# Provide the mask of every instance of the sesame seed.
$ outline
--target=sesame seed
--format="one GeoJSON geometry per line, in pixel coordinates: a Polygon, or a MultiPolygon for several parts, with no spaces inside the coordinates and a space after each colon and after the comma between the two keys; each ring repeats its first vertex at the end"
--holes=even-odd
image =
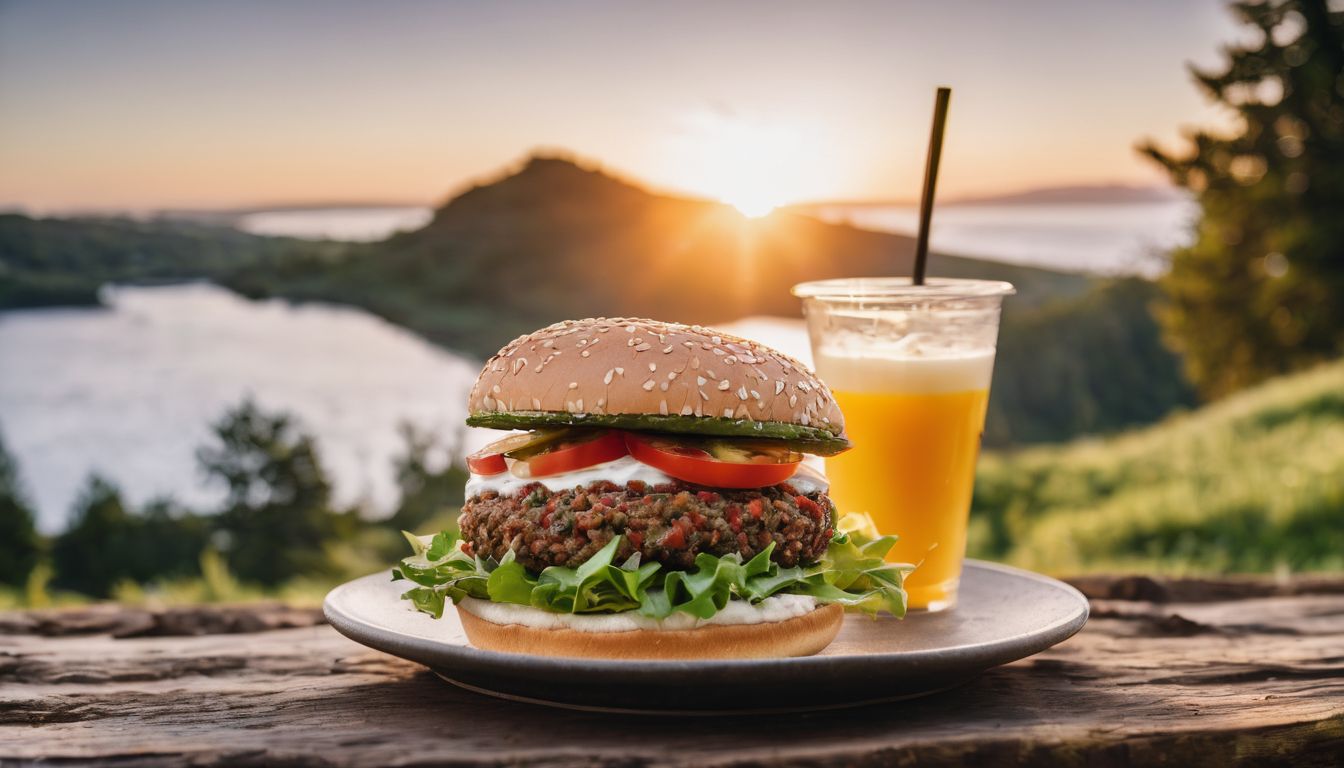
{"type": "Polygon", "coordinates": [[[500,385],[496,384],[492,386],[492,392],[497,393],[501,391],[500,385]]]}
{"type": "Polygon", "coordinates": [[[726,354],[724,350],[716,347],[711,350],[716,355],[722,356],[726,354]]]}
{"type": "Polygon", "coordinates": [[[669,390],[669,384],[665,381],[659,385],[660,389],[665,392],[669,390]]]}
{"type": "Polygon", "coordinates": [[[791,394],[789,399],[789,403],[790,407],[796,407],[797,401],[798,400],[797,395],[791,394]]]}
{"type": "Polygon", "coordinates": [[[719,391],[725,391],[730,388],[730,384],[728,380],[724,379],[719,382],[718,387],[719,391]]]}
{"type": "Polygon", "coordinates": [[[541,345],[544,348],[554,348],[554,342],[548,338],[547,340],[543,341],[541,345]]]}
{"type": "Polygon", "coordinates": [[[516,375],[521,369],[527,365],[527,359],[522,357],[515,359],[513,366],[513,374],[516,375]]]}
{"type": "Polygon", "coordinates": [[[665,399],[660,401],[660,406],[659,410],[660,414],[665,416],[669,414],[667,403],[665,399]]]}
{"type": "Polygon", "coordinates": [[[655,385],[654,380],[650,379],[642,384],[642,388],[646,391],[652,391],[655,385]]]}
{"type": "Polygon", "coordinates": [[[617,375],[619,375],[623,376],[624,374],[624,368],[619,366],[614,369],[617,375]]]}
{"type": "Polygon", "coordinates": [[[540,400],[537,398],[533,398],[532,403],[534,410],[541,410],[541,405],[540,400]]]}
{"type": "Polygon", "coordinates": [[[693,357],[691,361],[691,367],[694,369],[698,369],[700,366],[700,361],[699,357],[693,357]]]}
{"type": "Polygon", "coordinates": [[[649,370],[650,372],[654,372],[658,369],[657,368],[656,364],[652,363],[648,363],[649,370]]]}
{"type": "Polygon", "coordinates": [[[642,343],[635,346],[634,349],[636,352],[640,352],[645,351],[652,347],[647,343],[642,343]]]}
{"type": "Polygon", "coordinates": [[[487,410],[489,410],[493,408],[494,399],[488,395],[484,397],[483,402],[487,410]]]}
{"type": "Polygon", "coordinates": [[[807,393],[811,391],[811,387],[805,382],[798,382],[797,387],[801,392],[807,393]]]}
{"type": "Polygon", "coordinates": [[[784,383],[781,379],[775,382],[775,394],[777,395],[781,393],[784,388],[784,383]]]}
{"type": "Polygon", "coordinates": [[[740,400],[747,400],[747,390],[743,387],[738,387],[737,394],[740,400]]]}
{"type": "Polygon", "coordinates": [[[682,408],[679,415],[688,416],[692,414],[693,410],[690,404],[685,404],[682,408]]]}
{"type": "Polygon", "coordinates": [[[583,399],[579,398],[576,402],[577,407],[579,411],[582,411],[584,407],[583,403],[584,403],[583,399]]]}
{"type": "Polygon", "coordinates": [[[573,382],[573,381],[569,383],[568,388],[572,390],[572,389],[576,389],[579,387],[578,386],[577,382],[573,382]]]}
{"type": "Polygon", "coordinates": [[[716,345],[722,343],[722,338],[716,335],[711,337],[711,342],[716,345]]]}
{"type": "Polygon", "coordinates": [[[709,378],[713,380],[717,380],[718,378],[714,371],[711,369],[706,369],[706,374],[709,378]]]}
{"type": "Polygon", "coordinates": [[[753,399],[755,399],[759,401],[761,397],[758,391],[754,390],[751,390],[750,393],[753,399]]]}
{"type": "Polygon", "coordinates": [[[702,376],[697,376],[696,382],[698,386],[702,386],[707,383],[707,379],[702,376]]]}
{"type": "Polygon", "coordinates": [[[736,357],[730,356],[724,359],[725,364],[729,365],[733,365],[736,361],[736,357]]]}
{"type": "Polygon", "coordinates": [[[604,397],[603,398],[599,398],[597,405],[599,408],[605,406],[606,401],[604,397]]]}
{"type": "Polygon", "coordinates": [[[543,369],[544,362],[534,367],[534,372],[540,373],[543,369]]]}
{"type": "Polygon", "coordinates": [[[632,334],[636,332],[636,327],[632,324],[626,326],[625,329],[628,333],[632,334]]]}
{"type": "Polygon", "coordinates": [[[671,344],[663,349],[663,353],[666,354],[670,353],[673,349],[674,348],[671,344]]]}
{"type": "Polygon", "coordinates": [[[734,411],[730,406],[729,408],[725,408],[723,414],[725,418],[732,418],[734,411]]]}
{"type": "Polygon", "coordinates": [[[677,376],[677,372],[675,371],[671,371],[673,372],[669,372],[667,378],[670,380],[674,380],[677,376]]]}
{"type": "Polygon", "coordinates": [[[698,417],[703,417],[703,410],[701,404],[697,404],[694,414],[698,417]]]}
{"type": "Polygon", "coordinates": [[[610,385],[613,378],[614,373],[614,369],[609,369],[606,373],[603,380],[605,385],[610,385]]]}
{"type": "Polygon", "coordinates": [[[709,400],[709,396],[702,390],[697,390],[702,400],[707,401],[709,400]]]}
{"type": "Polygon", "coordinates": [[[809,425],[809,414],[805,412],[800,416],[800,423],[804,426],[809,425]]]}
{"type": "Polygon", "coordinates": [[[590,356],[590,352],[586,349],[581,352],[581,356],[586,358],[590,356]]]}

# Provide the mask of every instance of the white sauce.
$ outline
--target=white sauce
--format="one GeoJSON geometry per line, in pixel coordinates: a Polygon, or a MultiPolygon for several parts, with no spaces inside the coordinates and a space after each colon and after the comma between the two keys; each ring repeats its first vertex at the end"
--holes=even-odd
{"type": "Polygon", "coordinates": [[[816,608],[816,599],[805,595],[782,594],[772,596],[755,605],[742,600],[730,600],[726,606],[709,619],[702,620],[684,613],[676,613],[662,620],[645,617],[634,611],[612,614],[560,614],[511,603],[497,603],[467,597],[457,607],[496,624],[525,626],[542,629],[567,629],[586,632],[619,632],[639,630],[687,630],[709,625],[741,625],[778,622],[808,614],[816,608]]]}
{"type": "MultiPolygon", "coordinates": [[[[487,476],[471,474],[465,488],[465,496],[469,499],[491,490],[502,496],[508,496],[533,483],[539,483],[551,492],[574,489],[605,481],[621,486],[631,481],[641,481],[651,486],[666,483],[680,482],[670,476],[629,456],[571,472],[555,474],[536,478],[520,478],[508,472],[487,476]]],[[[828,481],[818,470],[804,463],[788,481],[803,495],[828,491],[828,481]]]]}

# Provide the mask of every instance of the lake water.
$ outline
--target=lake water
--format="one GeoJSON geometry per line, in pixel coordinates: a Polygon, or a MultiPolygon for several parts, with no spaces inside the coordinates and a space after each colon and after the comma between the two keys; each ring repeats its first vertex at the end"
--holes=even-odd
{"type": "MultiPolygon", "coordinates": [[[[195,449],[209,439],[209,423],[250,394],[264,407],[294,412],[315,436],[341,504],[363,503],[373,512],[387,512],[396,501],[391,462],[404,448],[396,426],[406,420],[441,436],[440,462],[486,442],[492,433],[461,430],[465,397],[479,366],[359,310],[319,305],[292,306],[278,301],[250,302],[213,285],[109,289],[106,309],[62,309],[0,313],[0,427],[46,532],[59,532],[88,473],[98,471],[116,482],[134,505],[165,493],[202,510],[220,501],[222,490],[205,486],[194,461],[195,449]]],[[[1042,206],[951,206],[939,210],[932,242],[947,252],[1102,272],[1153,270],[1143,256],[1152,249],[1181,242],[1191,210],[1185,202],[1154,204],[1042,206]]],[[[273,212],[248,216],[242,226],[256,232],[318,238],[373,240],[428,221],[429,208],[273,212]]],[[[756,317],[725,328],[807,359],[807,340],[800,322],[756,317]]],[[[826,217],[876,229],[910,233],[916,217],[912,208],[828,209],[826,217]]]]}
{"type": "MultiPolygon", "coordinates": [[[[279,301],[250,302],[216,286],[197,284],[184,286],[119,288],[107,291],[107,309],[62,309],[0,313],[0,431],[19,464],[22,478],[45,532],[59,531],[88,473],[98,471],[115,481],[134,504],[164,493],[203,509],[220,501],[221,490],[204,486],[194,460],[195,449],[209,439],[209,423],[250,394],[264,407],[294,412],[315,436],[341,504],[366,501],[372,510],[389,511],[396,500],[391,461],[403,448],[397,425],[406,420],[442,436],[441,462],[450,450],[460,455],[466,395],[480,365],[444,351],[395,326],[359,310],[317,305],[292,306],[279,301]]],[[[468,446],[489,440],[489,433],[473,430],[468,446]]]]}
{"type": "MultiPolygon", "coordinates": [[[[1163,268],[1163,252],[1187,242],[1198,207],[1191,200],[1179,198],[1167,201],[1096,204],[1032,204],[950,205],[937,208],[931,239],[932,247],[939,252],[1017,263],[1108,274],[1158,274],[1163,268]]],[[[405,207],[399,208],[340,209],[262,212],[242,217],[239,227],[258,234],[368,241],[381,239],[396,232],[423,226],[433,216],[430,208],[405,207]]],[[[822,206],[814,211],[822,219],[873,230],[912,235],[917,231],[918,210],[910,206],[836,206],[822,206]]]]}
{"type": "Polygon", "coordinates": [[[243,215],[236,224],[238,228],[259,235],[296,237],[308,239],[325,239],[367,242],[384,239],[397,232],[418,229],[428,224],[434,212],[429,207],[340,208],[304,210],[264,211],[243,215]]]}
{"type": "MultiPolygon", "coordinates": [[[[1188,243],[1198,208],[1191,200],[1177,199],[1171,201],[1115,204],[1054,204],[956,205],[936,208],[929,246],[938,252],[1075,271],[1105,274],[1158,274],[1166,268],[1164,256],[1171,248],[1188,243]]],[[[844,222],[865,229],[911,235],[917,233],[918,209],[910,206],[825,206],[816,210],[819,218],[836,223],[844,222]]]]}

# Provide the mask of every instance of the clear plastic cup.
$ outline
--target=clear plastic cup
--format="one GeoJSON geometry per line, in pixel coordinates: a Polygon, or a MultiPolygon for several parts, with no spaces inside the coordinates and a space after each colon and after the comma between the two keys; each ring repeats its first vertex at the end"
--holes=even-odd
{"type": "Polygon", "coordinates": [[[911,608],[936,611],[955,605],[964,553],[975,471],[988,401],[1003,298],[1015,290],[1006,282],[933,278],[917,287],[907,278],[856,278],[797,284],[792,292],[803,299],[816,371],[833,392],[845,416],[846,428],[854,448],[825,462],[833,501],[840,513],[867,512],[881,532],[900,536],[888,559],[917,565],[906,582],[911,608]]]}

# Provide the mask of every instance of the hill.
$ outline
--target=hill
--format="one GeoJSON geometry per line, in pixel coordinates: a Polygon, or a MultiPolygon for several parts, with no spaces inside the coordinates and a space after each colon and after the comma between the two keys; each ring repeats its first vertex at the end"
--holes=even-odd
{"type": "MultiPolygon", "coordinates": [[[[804,215],[780,212],[762,219],[748,219],[729,206],[708,201],[655,194],[631,183],[560,158],[533,157],[513,175],[466,190],[438,209],[428,226],[377,244],[370,255],[354,250],[348,258],[302,276],[291,271],[283,280],[256,269],[229,281],[232,286],[250,295],[279,295],[300,299],[335,299],[355,304],[408,326],[449,347],[486,356],[508,339],[559,319],[592,315],[666,317],[688,322],[713,323],[759,314],[797,316],[800,304],[788,292],[796,282],[839,276],[908,274],[913,260],[914,239],[824,223],[804,215]],[[396,282],[396,292],[384,290],[390,280],[396,282]]],[[[1084,293],[1092,283],[1086,276],[948,256],[933,257],[930,272],[949,277],[973,276],[1009,280],[1019,287],[1014,303],[1021,308],[1084,293]]]]}
{"type": "MultiPolygon", "coordinates": [[[[209,279],[251,296],[342,303],[364,308],[449,348],[484,358],[514,336],[561,319],[598,315],[640,315],[711,324],[753,315],[798,316],[801,307],[788,291],[797,282],[828,277],[908,274],[913,256],[913,239],[856,229],[786,212],[752,220],[719,203],[652,193],[628,181],[562,159],[537,157],[498,180],[472,187],[446,201],[426,227],[373,244],[318,242],[248,235],[222,227],[178,222],[34,219],[0,215],[0,308],[95,302],[99,285],[114,281],[209,279]]],[[[1006,305],[996,383],[985,439],[990,446],[1059,439],[1151,421],[1192,400],[1174,357],[1161,346],[1147,305],[1157,297],[1153,284],[1135,280],[1109,283],[1082,275],[936,254],[929,260],[932,275],[1008,280],[1019,290],[1006,305]]]]}
{"type": "Polygon", "coordinates": [[[983,456],[978,475],[973,515],[972,553],[1054,573],[1131,570],[1147,572],[1325,570],[1344,569],[1344,359],[1340,362],[1279,379],[1145,429],[1104,440],[1085,440],[1062,446],[983,456]]]}

